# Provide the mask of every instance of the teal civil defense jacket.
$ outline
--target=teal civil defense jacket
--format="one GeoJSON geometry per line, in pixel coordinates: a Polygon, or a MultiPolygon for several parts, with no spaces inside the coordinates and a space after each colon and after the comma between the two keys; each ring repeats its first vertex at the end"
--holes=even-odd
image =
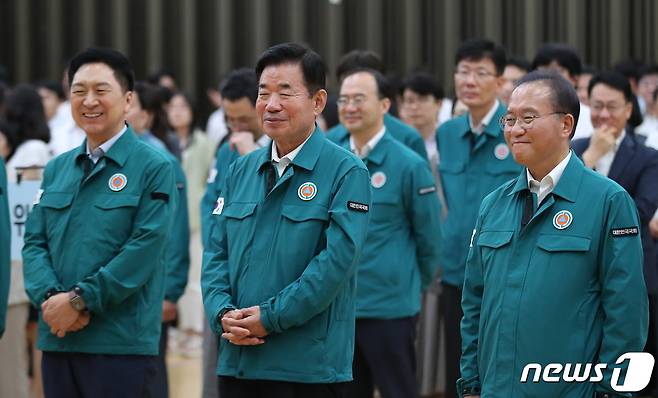
{"type": "Polygon", "coordinates": [[[227,310],[260,305],[262,323],[268,333],[264,344],[256,346],[236,346],[220,338],[218,375],[249,379],[263,379],[310,383],[331,383],[351,380],[354,337],[356,269],[366,237],[371,195],[367,169],[357,157],[327,140],[317,127],[268,195],[265,191],[269,173],[277,174],[271,163],[271,147],[267,146],[241,157],[231,164],[215,208],[209,247],[204,253],[202,286],[205,309],[212,329],[218,334],[223,331],[217,318],[227,310]]]}
{"type": "Polygon", "coordinates": [[[26,224],[25,243],[23,250],[25,287],[33,304],[39,307],[49,292],[70,290],[76,285],[82,289],[82,297],[92,317],[88,326],[78,332],[68,333],[61,339],[50,333],[48,326],[40,318],[38,347],[45,351],[77,352],[88,353],[157,355],[165,281],[165,250],[177,203],[176,183],[172,166],[169,160],[158,151],[137,138],[129,126],[126,131],[98,162],[87,177],[83,180],[87,143],[50,161],[45,169],[41,196],[37,199],[26,224]]]}
{"type": "Polygon", "coordinates": [[[139,136],[141,140],[153,148],[157,150],[166,157],[172,166],[174,172],[176,184],[176,207],[173,214],[172,227],[167,244],[165,258],[166,271],[165,282],[165,299],[173,303],[177,302],[183,294],[187,285],[190,259],[189,244],[189,219],[187,195],[187,182],[185,174],[180,162],[174,155],[167,151],[164,145],[159,146],[150,140],[158,138],[148,138],[143,134],[139,136]]]}
{"type": "Polygon", "coordinates": [[[476,220],[478,207],[484,197],[505,182],[516,177],[522,169],[514,160],[505,142],[502,130],[497,122],[507,109],[500,104],[493,117],[480,136],[471,145],[471,133],[468,113],[443,123],[437,130],[437,144],[440,156],[439,170],[447,208],[447,215],[441,224],[442,242],[442,254],[441,261],[443,282],[459,288],[463,286],[464,270],[471,234],[476,220]]]}
{"type": "MultiPolygon", "coordinates": [[[[389,134],[395,139],[401,142],[406,146],[421,156],[422,159],[427,159],[427,153],[424,141],[418,131],[390,114],[386,113],[384,116],[384,124],[389,134]]],[[[338,124],[330,129],[326,132],[327,138],[334,142],[342,142],[350,134],[342,124],[338,124]]]]}
{"type": "Polygon", "coordinates": [[[8,203],[7,180],[7,174],[3,160],[0,156],[0,337],[2,337],[5,329],[5,325],[9,291],[11,261],[10,263],[11,240],[11,235],[8,203]]]}
{"type": "MultiPolygon", "coordinates": [[[[420,309],[421,289],[428,287],[436,272],[440,259],[440,205],[436,192],[435,182],[427,161],[399,142],[387,132],[363,160],[369,170],[373,194],[367,238],[358,267],[356,313],[357,318],[391,319],[416,315],[420,309]]],[[[338,144],[346,149],[350,148],[349,135],[338,144]]]]}
{"type": "Polygon", "coordinates": [[[201,211],[201,234],[203,247],[207,249],[210,236],[211,225],[213,221],[213,216],[212,212],[215,206],[217,198],[221,196],[221,188],[230,164],[241,156],[238,151],[230,148],[230,142],[226,142],[218,148],[215,158],[215,163],[214,168],[208,180],[206,191],[202,199],[200,207],[201,211]]]}
{"type": "Polygon", "coordinates": [[[595,392],[614,392],[610,385],[613,368],[628,366],[614,364],[622,353],[642,351],[647,337],[648,313],[647,295],[643,277],[642,252],[637,211],[634,202],[618,184],[584,167],[573,152],[564,173],[551,194],[546,198],[522,230],[521,221],[528,186],[525,170],[516,179],[505,184],[486,197],[481,205],[468,257],[462,301],[464,316],[461,326],[462,341],[461,378],[457,383],[460,394],[473,388],[481,388],[481,397],[576,398],[593,397],[595,392]],[[581,376],[586,364],[608,363],[601,383],[583,382],[532,382],[534,371],[529,373],[528,382],[520,383],[524,366],[535,362],[543,367],[550,363],[581,365],[581,376]]]}

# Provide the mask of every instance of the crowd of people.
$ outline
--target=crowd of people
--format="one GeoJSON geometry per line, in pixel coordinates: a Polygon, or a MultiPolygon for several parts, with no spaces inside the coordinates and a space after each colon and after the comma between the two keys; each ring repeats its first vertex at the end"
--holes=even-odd
{"type": "MultiPolygon", "coordinates": [[[[168,397],[167,350],[199,351],[203,359],[203,398],[296,397],[402,398],[423,396],[466,397],[629,397],[612,368],[629,369],[629,362],[615,363],[624,353],[645,351],[655,356],[658,344],[658,66],[626,61],[601,71],[583,65],[576,49],[558,42],[541,46],[531,61],[509,55],[501,45],[481,38],[463,41],[454,55],[454,96],[448,96],[431,71],[416,71],[398,80],[389,75],[379,55],[358,49],[344,55],[336,69],[337,92],[327,91],[325,62],[312,49],[293,43],[276,44],[261,54],[255,66],[232,70],[207,96],[216,108],[202,130],[193,98],[178,88],[174,74],[164,71],[136,81],[129,59],[113,49],[89,48],[73,57],[61,80],[0,87],[0,397],[168,397]],[[521,382],[527,365],[608,363],[599,380],[543,382],[521,382]],[[17,229],[15,202],[29,184],[35,186],[28,218],[17,229]]],[[[636,389],[643,396],[658,396],[654,377],[636,389]]]]}

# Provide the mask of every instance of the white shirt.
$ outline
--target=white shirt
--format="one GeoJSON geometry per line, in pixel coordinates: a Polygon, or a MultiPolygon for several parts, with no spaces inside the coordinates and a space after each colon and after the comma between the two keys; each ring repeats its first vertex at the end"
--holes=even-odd
{"type": "Polygon", "coordinates": [[[591,112],[590,108],[586,105],[580,103],[580,109],[579,118],[577,123],[576,130],[572,139],[585,138],[590,137],[592,134],[594,129],[591,120],[591,112]]]}
{"type": "Polygon", "coordinates": [[[428,156],[428,160],[432,161],[433,164],[438,164],[440,160],[436,139],[436,135],[433,134],[428,138],[424,140],[426,151],[428,156]]]}
{"type": "Polygon", "coordinates": [[[6,167],[8,182],[17,182],[17,178],[18,174],[16,168],[31,168],[29,167],[41,168],[45,167],[48,162],[52,157],[51,150],[45,142],[36,139],[32,139],[24,142],[17,147],[10,160],[7,162],[6,167]]]}
{"type": "Polygon", "coordinates": [[[77,126],[72,116],[70,101],[65,101],[58,108],[55,116],[48,122],[50,129],[51,140],[48,143],[54,155],[57,156],[81,145],[85,138],[85,132],[77,126]]]}
{"type": "Polygon", "coordinates": [[[645,143],[648,146],[658,149],[655,145],[658,144],[658,119],[654,116],[649,115],[645,115],[644,118],[643,123],[635,129],[635,133],[645,136],[647,139],[645,143]]]}
{"type": "Polygon", "coordinates": [[[468,115],[469,125],[473,133],[480,135],[484,130],[490,123],[500,104],[499,100],[496,99],[495,103],[481,121],[479,125],[475,126],[473,125],[473,121],[472,116],[469,110],[468,115]]]}
{"type": "Polygon", "coordinates": [[[292,151],[286,155],[280,158],[278,155],[277,147],[275,142],[272,142],[272,146],[271,155],[272,160],[275,164],[279,178],[284,172],[286,167],[290,164],[301,150],[304,145],[313,134],[313,131],[309,136],[305,141],[292,151]]]}
{"type": "Polygon", "coordinates": [[[528,185],[530,191],[536,194],[538,199],[537,204],[539,205],[545,199],[547,195],[551,193],[559,181],[571,157],[571,151],[569,151],[565,158],[559,163],[539,182],[533,177],[528,169],[526,168],[528,185]]]}
{"type": "Polygon", "coordinates": [[[617,139],[615,144],[611,150],[602,157],[599,160],[596,164],[595,169],[598,173],[603,175],[607,177],[611,166],[613,162],[617,151],[621,143],[625,136],[625,131],[623,131],[617,139]]]}
{"type": "Polygon", "coordinates": [[[124,128],[117,134],[102,144],[95,150],[92,151],[89,146],[87,141],[87,154],[95,165],[102,155],[102,154],[107,153],[114,144],[127,130],[127,126],[124,124],[124,128]],[[98,151],[99,148],[102,151],[98,151]]]}
{"type": "Polygon", "coordinates": [[[213,112],[209,117],[207,122],[206,131],[208,137],[217,144],[226,136],[228,132],[228,128],[226,124],[223,108],[220,107],[213,112]]]}
{"type": "Polygon", "coordinates": [[[374,148],[384,135],[386,130],[384,125],[380,131],[374,136],[359,150],[356,145],[352,137],[350,135],[350,147],[351,151],[362,159],[365,159],[368,155],[374,148]]]}
{"type": "Polygon", "coordinates": [[[440,125],[444,122],[450,120],[452,117],[452,112],[453,100],[449,98],[443,98],[441,107],[439,112],[438,115],[437,121],[438,125],[440,125]]]}

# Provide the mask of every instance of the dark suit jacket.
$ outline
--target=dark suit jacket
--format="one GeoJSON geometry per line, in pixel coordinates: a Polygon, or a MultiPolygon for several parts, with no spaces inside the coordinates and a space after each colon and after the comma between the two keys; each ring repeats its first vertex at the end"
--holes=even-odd
{"type": "MultiPolygon", "coordinates": [[[[658,246],[655,240],[650,235],[648,225],[654,214],[658,205],[658,151],[643,145],[637,138],[631,129],[627,129],[625,138],[621,142],[607,176],[616,182],[624,188],[634,200],[638,210],[641,224],[641,234],[644,253],[644,274],[648,292],[653,295],[658,294],[658,273],[657,254],[658,246]]],[[[583,138],[572,141],[572,149],[580,158],[589,145],[591,138],[583,138]]]]}

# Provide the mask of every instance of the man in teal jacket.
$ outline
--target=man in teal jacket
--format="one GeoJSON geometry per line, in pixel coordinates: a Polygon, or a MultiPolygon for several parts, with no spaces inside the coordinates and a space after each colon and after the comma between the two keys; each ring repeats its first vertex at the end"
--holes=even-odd
{"type": "Polygon", "coordinates": [[[384,75],[372,69],[355,69],[345,75],[342,81],[338,103],[339,118],[349,132],[349,136],[337,143],[361,157],[370,172],[373,195],[367,239],[358,268],[356,306],[356,343],[354,363],[354,381],[350,386],[348,397],[373,396],[375,384],[382,397],[418,397],[415,349],[416,316],[420,309],[421,292],[430,284],[439,265],[440,223],[440,206],[433,177],[426,160],[391,137],[384,125],[384,116],[390,105],[390,99],[385,96],[387,85],[384,75]]]}
{"type": "Polygon", "coordinates": [[[272,145],[255,151],[236,160],[230,167],[213,211],[215,219],[202,273],[202,287],[206,312],[213,330],[222,336],[219,352],[219,391],[222,398],[245,397],[339,397],[343,383],[352,379],[351,369],[354,344],[354,315],[355,273],[365,239],[371,198],[367,169],[356,156],[326,140],[321,130],[314,125],[326,102],[324,64],[316,53],[300,45],[285,43],[270,48],[261,55],[256,67],[259,84],[259,92],[256,107],[261,127],[273,140],[272,145]]]}
{"type": "Polygon", "coordinates": [[[70,63],[71,100],[73,117],[88,137],[81,146],[56,158],[46,166],[41,189],[27,222],[23,253],[26,292],[34,304],[41,308],[38,347],[44,351],[42,365],[45,396],[107,396],[140,397],[152,387],[159,341],[165,278],[165,248],[176,203],[176,187],[172,166],[163,155],[138,139],[130,127],[125,124],[125,115],[131,104],[134,79],[129,61],[120,53],[107,49],[87,49],[75,56],[70,63]]]}
{"type": "Polygon", "coordinates": [[[630,397],[629,390],[619,389],[624,383],[613,376],[614,368],[626,375],[630,368],[628,361],[615,364],[624,353],[642,351],[647,336],[648,306],[643,274],[642,253],[637,208],[627,192],[616,183],[586,168],[568,147],[579,116],[579,102],[574,88],[555,72],[533,72],[520,80],[512,94],[507,114],[502,119],[508,144],[515,159],[527,167],[516,179],[506,183],[485,198],[480,209],[467,262],[462,306],[464,313],[462,324],[463,353],[458,387],[460,396],[549,398],[630,397]],[[594,369],[585,370],[586,364],[605,364],[599,379],[594,369]],[[579,365],[584,381],[564,381],[568,377],[572,377],[579,365]]]}
{"type": "MultiPolygon", "coordinates": [[[[422,137],[418,131],[387,112],[384,116],[384,125],[391,136],[420,155],[422,159],[427,159],[427,151],[422,137]]],[[[336,78],[340,83],[353,69],[368,68],[376,70],[383,74],[385,73],[383,64],[379,55],[371,51],[357,50],[353,50],[342,57],[339,64],[336,69],[336,78]]],[[[345,126],[342,123],[335,126],[327,131],[327,138],[334,142],[340,142],[348,139],[349,133],[345,126]]],[[[390,98],[396,93],[388,92],[385,94],[390,98]]]]}
{"type": "Polygon", "coordinates": [[[456,69],[454,77],[457,95],[469,109],[467,113],[442,124],[437,131],[437,140],[440,163],[439,168],[448,215],[443,219],[441,231],[443,249],[441,260],[442,271],[441,280],[441,317],[444,325],[446,344],[446,397],[456,397],[455,383],[459,376],[460,341],[459,324],[462,317],[461,306],[461,289],[463,285],[465,263],[472,230],[476,220],[478,208],[483,198],[503,183],[515,177],[521,170],[510,154],[498,122],[506,108],[496,97],[503,82],[502,77],[506,62],[505,52],[501,47],[488,40],[475,39],[466,42],[458,49],[455,60],[456,69]]]}
{"type": "Polygon", "coordinates": [[[5,329],[6,316],[8,300],[10,277],[10,259],[11,237],[10,222],[8,205],[7,184],[7,177],[5,166],[2,158],[0,156],[0,339],[5,329]]]}

